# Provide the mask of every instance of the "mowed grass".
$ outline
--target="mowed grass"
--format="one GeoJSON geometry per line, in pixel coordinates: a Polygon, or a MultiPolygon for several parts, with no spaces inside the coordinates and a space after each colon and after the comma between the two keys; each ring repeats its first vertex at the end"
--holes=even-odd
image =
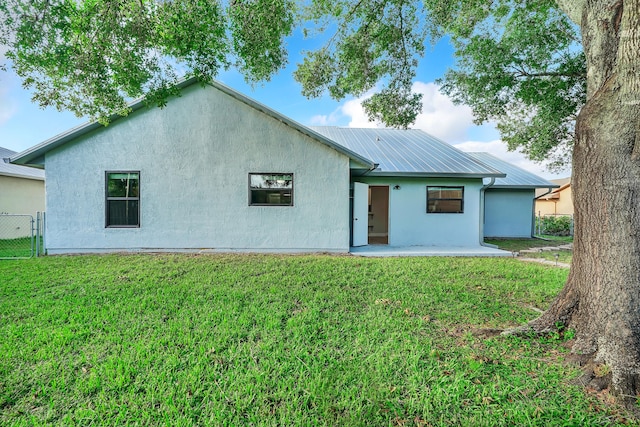
{"type": "MultiPolygon", "coordinates": [[[[533,249],[538,248],[559,246],[573,242],[573,237],[569,236],[545,236],[544,239],[537,238],[521,239],[487,239],[486,242],[497,246],[501,249],[514,252],[518,252],[527,249],[533,249]]],[[[521,253],[519,256],[529,258],[539,258],[551,261],[555,261],[566,264],[571,264],[573,254],[572,250],[567,250],[564,249],[555,251],[543,251],[531,253],[521,253]],[[556,259],[556,253],[558,256],[556,259]]]]}
{"type": "Polygon", "coordinates": [[[346,256],[176,255],[112,255],[104,256],[49,257],[0,263],[0,425],[276,426],[388,426],[612,425],[623,421],[622,413],[606,407],[570,382],[579,372],[563,363],[567,346],[559,337],[525,338],[494,336],[488,329],[519,325],[537,316],[532,307],[546,307],[562,286],[568,271],[509,259],[412,258],[369,259],[346,256]]]}
{"type": "Polygon", "coordinates": [[[32,256],[32,246],[35,242],[32,243],[33,238],[29,237],[22,237],[24,238],[6,239],[0,239],[0,258],[27,258],[32,256]]]}

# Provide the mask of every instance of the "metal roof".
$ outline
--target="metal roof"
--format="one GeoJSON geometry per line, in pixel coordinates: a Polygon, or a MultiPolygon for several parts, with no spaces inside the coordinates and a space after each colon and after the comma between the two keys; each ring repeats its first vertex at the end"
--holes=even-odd
{"type": "Polygon", "coordinates": [[[397,129],[362,128],[318,127],[310,128],[343,146],[378,164],[377,168],[368,175],[389,176],[459,177],[504,177],[505,175],[501,170],[487,165],[447,143],[436,138],[420,130],[414,129],[403,130],[397,129]]]}
{"type": "MultiPolygon", "coordinates": [[[[351,150],[343,145],[337,144],[332,140],[308,128],[272,109],[250,98],[231,88],[216,81],[206,84],[212,87],[256,109],[331,148],[345,155],[365,169],[372,169],[375,165],[373,161],[351,150]]],[[[12,157],[11,162],[16,164],[27,165],[44,168],[44,154],[49,151],[96,129],[105,127],[95,121],[80,125],[53,137],[12,157]]],[[[195,77],[184,80],[177,85],[180,90],[200,82],[195,77]]],[[[146,106],[143,98],[131,102],[129,106],[133,112],[146,106]]],[[[112,115],[109,119],[113,122],[127,118],[117,115],[112,115]]]]}
{"type": "Polygon", "coordinates": [[[29,167],[11,164],[7,160],[17,152],[1,147],[0,148],[0,175],[37,180],[45,180],[45,174],[43,170],[37,169],[29,167]]]}
{"type": "Polygon", "coordinates": [[[495,184],[490,188],[517,188],[524,189],[547,188],[554,188],[559,186],[534,174],[510,163],[500,159],[486,152],[467,152],[467,154],[490,166],[498,169],[506,173],[506,177],[496,179],[495,184]]]}

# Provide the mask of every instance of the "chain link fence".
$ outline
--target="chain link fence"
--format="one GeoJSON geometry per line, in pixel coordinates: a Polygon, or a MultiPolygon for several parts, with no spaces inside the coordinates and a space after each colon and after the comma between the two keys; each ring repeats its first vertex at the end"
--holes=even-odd
{"type": "Polygon", "coordinates": [[[5,214],[0,214],[0,259],[24,259],[44,254],[44,213],[38,212],[35,218],[31,215],[5,214]]]}

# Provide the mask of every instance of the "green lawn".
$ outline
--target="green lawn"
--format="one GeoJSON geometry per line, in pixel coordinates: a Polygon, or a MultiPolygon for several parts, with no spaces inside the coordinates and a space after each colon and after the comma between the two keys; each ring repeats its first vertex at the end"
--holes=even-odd
{"type": "Polygon", "coordinates": [[[498,238],[490,239],[485,239],[486,242],[497,246],[501,249],[512,251],[520,251],[524,249],[555,246],[571,243],[573,242],[573,237],[545,236],[545,238],[537,238],[505,239],[498,238]]]}
{"type": "MultiPolygon", "coordinates": [[[[486,242],[497,246],[501,249],[510,251],[517,252],[527,249],[547,247],[552,247],[572,243],[573,237],[557,236],[544,236],[544,238],[516,239],[486,239],[486,242]]],[[[573,251],[569,250],[560,250],[556,251],[547,251],[536,253],[523,253],[519,255],[528,258],[540,258],[552,261],[556,261],[555,255],[558,254],[557,262],[567,264],[571,264],[573,251]]]]}
{"type": "Polygon", "coordinates": [[[30,257],[32,253],[31,247],[32,245],[32,237],[23,237],[25,238],[7,239],[0,239],[0,258],[17,258],[30,257]]]}
{"type": "Polygon", "coordinates": [[[343,256],[180,255],[113,255],[103,256],[47,257],[0,264],[0,425],[278,426],[488,426],[613,425],[622,421],[621,412],[609,408],[568,381],[579,373],[562,363],[567,351],[561,337],[523,338],[494,336],[484,329],[515,326],[537,316],[531,307],[546,307],[562,286],[568,271],[509,259],[417,258],[372,259],[343,256]]]}

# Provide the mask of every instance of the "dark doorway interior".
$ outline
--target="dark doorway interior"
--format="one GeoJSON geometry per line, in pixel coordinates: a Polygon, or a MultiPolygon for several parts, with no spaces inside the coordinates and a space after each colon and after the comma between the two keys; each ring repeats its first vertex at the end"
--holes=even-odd
{"type": "Polygon", "coordinates": [[[389,186],[369,186],[369,203],[368,226],[368,244],[388,244],[388,224],[389,202],[389,186]]]}

